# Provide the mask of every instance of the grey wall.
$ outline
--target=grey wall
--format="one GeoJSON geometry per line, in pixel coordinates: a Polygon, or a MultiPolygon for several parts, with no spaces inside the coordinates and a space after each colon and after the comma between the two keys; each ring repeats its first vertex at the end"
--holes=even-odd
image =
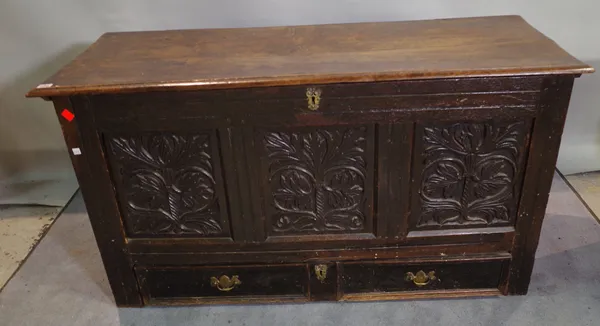
{"type": "MultiPolygon", "coordinates": [[[[0,0],[0,155],[0,173],[17,173],[31,165],[31,153],[65,150],[57,121],[49,103],[34,99],[24,99],[23,94],[73,58],[102,33],[110,31],[262,26],[375,21],[408,20],[508,14],[519,14],[578,58],[600,68],[600,20],[596,19],[599,7],[596,0],[556,0],[534,1],[513,0],[495,1],[439,1],[329,0],[220,0],[161,1],[139,0],[37,0],[0,0]]],[[[600,73],[586,76],[577,81],[560,154],[559,168],[565,173],[600,169],[600,110],[596,109],[600,102],[600,73]]]]}

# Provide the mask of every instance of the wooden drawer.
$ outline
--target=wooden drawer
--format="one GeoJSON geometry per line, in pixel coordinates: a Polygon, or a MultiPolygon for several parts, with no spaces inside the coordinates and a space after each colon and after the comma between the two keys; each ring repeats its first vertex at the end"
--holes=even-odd
{"type": "Polygon", "coordinates": [[[221,302],[268,301],[276,301],[281,298],[287,301],[308,301],[308,271],[306,265],[297,265],[261,266],[256,265],[196,267],[156,266],[149,267],[139,266],[135,268],[136,273],[144,301],[148,304],[177,304],[210,302],[211,303],[221,302]]]}
{"type": "Polygon", "coordinates": [[[452,291],[488,292],[490,294],[500,294],[498,288],[501,282],[508,260],[488,260],[490,261],[458,262],[406,263],[400,263],[396,261],[386,261],[352,262],[344,263],[340,273],[340,288],[343,293],[342,299],[347,296],[351,299],[355,297],[359,300],[366,299],[356,295],[364,294],[375,295],[389,294],[392,299],[395,292],[399,297],[406,296],[412,296],[411,293],[425,292],[425,295],[443,292],[445,295],[452,291]]]}

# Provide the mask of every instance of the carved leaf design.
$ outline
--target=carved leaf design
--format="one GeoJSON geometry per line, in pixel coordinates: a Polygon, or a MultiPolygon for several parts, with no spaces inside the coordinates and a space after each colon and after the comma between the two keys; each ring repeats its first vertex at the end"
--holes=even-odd
{"type": "Polygon", "coordinates": [[[424,150],[422,154],[424,166],[422,174],[420,195],[421,209],[417,227],[439,227],[447,225],[461,226],[509,224],[514,218],[516,213],[510,209],[516,206],[518,193],[515,189],[522,152],[519,144],[523,143],[526,133],[526,126],[524,122],[490,122],[486,123],[459,123],[443,126],[425,127],[423,136],[424,150]]]}
{"type": "Polygon", "coordinates": [[[503,160],[491,160],[489,161],[483,161],[479,163],[476,180],[479,181],[473,185],[474,192],[477,198],[483,198],[491,194],[498,193],[510,186],[511,182],[512,167],[503,160]]]}
{"type": "Polygon", "coordinates": [[[452,161],[439,163],[435,172],[427,176],[423,190],[427,196],[436,196],[440,195],[446,198],[450,198],[456,191],[463,173],[462,167],[454,162],[452,161]]]}
{"type": "Polygon", "coordinates": [[[120,180],[117,189],[123,199],[124,219],[131,236],[161,236],[188,235],[205,236],[222,234],[223,230],[220,221],[220,212],[215,189],[212,160],[210,153],[210,140],[208,135],[147,134],[135,136],[115,136],[107,139],[116,180],[120,180]]]}
{"type": "Polygon", "coordinates": [[[317,233],[343,231],[359,231],[364,229],[365,218],[364,211],[366,203],[365,189],[366,171],[365,146],[366,127],[339,129],[318,129],[307,131],[280,132],[276,131],[259,131],[259,137],[263,142],[268,163],[268,176],[271,189],[272,231],[276,233],[317,233]]]}

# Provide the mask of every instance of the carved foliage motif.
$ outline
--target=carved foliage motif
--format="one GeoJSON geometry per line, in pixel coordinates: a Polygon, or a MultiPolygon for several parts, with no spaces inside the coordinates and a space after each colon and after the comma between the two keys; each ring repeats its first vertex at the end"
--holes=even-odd
{"type": "Polygon", "coordinates": [[[365,195],[365,185],[367,172],[365,149],[366,127],[339,129],[322,129],[299,132],[264,132],[261,137],[266,150],[266,158],[268,162],[268,178],[272,197],[270,205],[273,210],[271,217],[273,232],[299,233],[314,232],[359,231],[364,229],[365,217],[364,211],[367,199],[365,195]]]}
{"type": "Polygon", "coordinates": [[[439,127],[425,127],[423,136],[424,150],[422,155],[424,160],[420,189],[421,213],[416,227],[455,225],[493,225],[510,223],[516,215],[515,210],[519,191],[516,183],[520,166],[520,158],[526,130],[525,122],[505,123],[491,123],[460,123],[439,127]]]}
{"type": "Polygon", "coordinates": [[[187,135],[163,134],[150,134],[137,136],[121,136],[108,139],[108,145],[113,158],[113,171],[119,174],[117,178],[121,182],[117,186],[117,191],[121,193],[123,213],[130,235],[153,236],[194,235],[204,236],[222,234],[223,230],[220,221],[219,205],[215,191],[215,182],[211,157],[210,136],[201,134],[187,135]]]}

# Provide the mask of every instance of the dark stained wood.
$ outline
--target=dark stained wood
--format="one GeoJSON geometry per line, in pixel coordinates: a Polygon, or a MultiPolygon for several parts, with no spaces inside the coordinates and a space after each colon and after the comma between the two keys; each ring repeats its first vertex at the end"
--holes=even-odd
{"type": "Polygon", "coordinates": [[[505,291],[511,294],[527,294],[528,288],[535,259],[535,252],[537,248],[556,163],[562,134],[574,80],[573,76],[555,76],[547,79],[542,90],[542,99],[540,103],[540,112],[533,128],[533,137],[531,141],[531,150],[529,155],[522,196],[519,208],[519,218],[516,228],[515,242],[513,247],[514,257],[511,264],[507,287],[505,291]]]}
{"type": "MultiPolygon", "coordinates": [[[[256,143],[255,131],[253,127],[244,127],[243,128],[234,128],[239,130],[240,140],[240,144],[244,147],[240,147],[240,151],[244,153],[244,161],[239,162],[244,172],[240,177],[247,185],[245,198],[246,202],[244,203],[246,213],[249,218],[249,222],[246,225],[253,241],[260,243],[268,239],[267,220],[267,215],[263,212],[267,209],[264,205],[265,199],[262,190],[266,188],[265,184],[269,180],[260,179],[261,172],[260,167],[260,157],[251,153],[256,153],[256,143]]],[[[246,115],[243,121],[244,125],[249,115],[246,115]]]]}
{"type": "Polygon", "coordinates": [[[227,198],[227,205],[232,223],[231,226],[235,242],[243,242],[251,240],[252,238],[248,231],[252,229],[243,227],[252,221],[246,219],[245,212],[249,210],[244,209],[240,203],[245,196],[240,194],[240,190],[248,188],[240,185],[241,180],[238,173],[245,172],[239,166],[240,163],[245,161],[243,157],[237,156],[244,153],[238,152],[235,145],[238,140],[233,141],[236,134],[231,128],[220,128],[217,133],[220,142],[219,146],[222,165],[223,165],[223,179],[225,182],[225,190],[227,198]]]}
{"type": "Polygon", "coordinates": [[[446,111],[459,109],[464,110],[475,119],[482,119],[481,115],[486,115],[490,118],[512,118],[524,115],[535,116],[535,107],[538,101],[542,81],[541,77],[504,77],[491,79],[479,78],[453,79],[444,81],[436,80],[323,85],[311,85],[319,88],[322,92],[319,110],[313,111],[307,109],[306,96],[306,86],[293,86],[247,89],[188,92],[105,95],[97,95],[90,98],[98,113],[96,119],[102,129],[127,131],[133,127],[137,130],[166,130],[170,129],[185,130],[197,130],[197,125],[221,127],[256,125],[272,127],[278,125],[285,127],[295,125],[307,126],[314,125],[348,124],[360,117],[361,121],[386,123],[428,119],[440,120],[453,118],[446,111]],[[177,107],[178,115],[173,115],[173,107],[177,107]],[[214,110],[214,103],[219,103],[219,110],[214,110]]]}
{"type": "Polygon", "coordinates": [[[399,247],[389,247],[362,249],[326,249],[298,250],[288,251],[284,250],[262,251],[218,252],[186,253],[131,254],[135,264],[177,265],[198,264],[245,264],[252,263],[277,264],[283,262],[296,263],[329,261],[333,262],[359,260],[396,259],[405,259],[416,260],[433,259],[458,257],[464,260],[470,260],[480,257],[500,256],[506,259],[512,257],[508,253],[511,247],[498,243],[486,243],[477,245],[451,244],[431,246],[399,247]]]}
{"type": "Polygon", "coordinates": [[[458,77],[547,74],[577,74],[593,72],[593,68],[575,59],[518,16],[484,17],[403,22],[340,24],[282,27],[107,33],[71,63],[45,82],[50,87],[32,89],[27,96],[52,96],[88,93],[144,92],[159,90],[206,89],[349,82],[458,77]]]}
{"type": "Polygon", "coordinates": [[[385,292],[418,291],[452,290],[457,289],[489,289],[498,288],[501,272],[505,262],[497,260],[495,261],[450,263],[451,262],[420,264],[410,264],[387,261],[343,263],[340,278],[340,285],[342,293],[370,293],[385,292]],[[422,282],[416,283],[412,279],[407,279],[407,275],[416,276],[421,271],[425,273],[427,279],[422,282]]]}
{"type": "Polygon", "coordinates": [[[338,286],[339,282],[338,277],[338,264],[329,261],[322,263],[316,262],[308,265],[309,278],[310,298],[311,301],[334,301],[338,299],[338,286]],[[325,278],[321,280],[317,276],[317,270],[322,270],[323,266],[326,266],[325,278]]]}
{"type": "Polygon", "coordinates": [[[377,153],[378,161],[378,177],[376,189],[378,199],[376,211],[376,218],[377,234],[379,238],[386,238],[392,240],[404,239],[407,232],[407,222],[410,209],[410,177],[411,161],[405,158],[411,157],[413,141],[414,123],[400,123],[396,124],[378,124],[378,143],[377,153]]]}
{"type": "MultiPolygon", "coordinates": [[[[341,112],[306,112],[306,101],[281,101],[273,103],[245,102],[223,103],[218,111],[204,114],[202,110],[211,107],[208,103],[204,105],[185,104],[178,101],[165,102],[166,99],[154,101],[150,98],[142,101],[154,107],[154,113],[148,115],[145,106],[128,105],[125,103],[138,102],[139,98],[130,98],[126,100],[93,102],[95,107],[106,110],[106,114],[99,114],[98,124],[103,131],[125,132],[133,127],[140,131],[167,131],[178,130],[184,132],[196,130],[198,125],[215,128],[232,127],[240,128],[250,124],[259,127],[282,127],[348,125],[363,123],[401,123],[407,121],[454,121],[459,110],[464,117],[472,120],[524,118],[536,116],[535,97],[524,102],[514,97],[508,101],[497,95],[486,95],[469,97],[461,96],[447,96],[443,99],[424,95],[416,99],[406,98],[360,98],[325,101],[329,107],[348,108],[363,108],[341,112]],[[236,114],[238,107],[257,109],[244,114],[236,114]],[[178,107],[181,114],[173,117],[172,107],[178,107]],[[120,109],[125,106],[131,109],[124,116],[120,109]],[[302,105],[304,108],[293,111],[286,111],[302,105]],[[468,102],[460,106],[459,101],[466,98],[468,102]]],[[[254,144],[247,144],[251,150],[254,144]]]]}
{"type": "MultiPolygon", "coordinates": [[[[331,99],[342,99],[350,97],[399,96],[434,95],[475,93],[490,94],[501,94],[510,95],[516,93],[539,93],[545,76],[500,76],[492,78],[458,78],[368,82],[345,83],[339,84],[325,84],[311,83],[311,87],[319,87],[324,98],[331,99]]],[[[306,100],[306,85],[284,86],[277,85],[269,87],[200,90],[194,91],[183,91],[176,94],[188,94],[185,100],[200,103],[240,101],[247,102],[259,99],[272,101],[277,100],[306,100]]],[[[168,97],[174,93],[154,92],[144,93],[144,99],[161,101],[172,100],[180,100],[178,96],[168,97]]],[[[107,94],[97,94],[98,98],[105,98],[101,95],[112,95],[108,98],[126,94],[111,93],[107,94]]],[[[245,113],[249,108],[237,108],[240,114],[245,113]]],[[[307,107],[303,102],[302,108],[307,107]]],[[[211,110],[207,106],[204,110],[211,110]]],[[[328,102],[322,102],[322,106],[328,102]]],[[[129,97],[118,97],[125,99],[129,97]]]]}
{"type": "Polygon", "coordinates": [[[384,292],[374,293],[356,293],[343,295],[339,300],[342,301],[375,301],[398,300],[407,300],[428,299],[433,298],[437,299],[448,298],[465,298],[498,296],[502,293],[497,289],[469,289],[467,290],[459,289],[457,290],[441,290],[433,291],[413,292],[409,291],[388,293],[384,292]]]}
{"type": "Polygon", "coordinates": [[[132,267],[121,222],[118,209],[101,143],[95,128],[92,114],[89,107],[83,98],[78,97],[71,100],[64,98],[55,99],[54,104],[65,138],[76,174],[83,196],[108,278],[116,303],[120,306],[141,306],[142,302],[139,293],[135,276],[132,272],[132,267]],[[64,119],[60,115],[64,108],[74,112],[75,118],[70,122],[64,119]],[[73,155],[72,148],[81,148],[82,155],[73,155]]]}
{"type": "Polygon", "coordinates": [[[189,134],[145,134],[135,133],[103,134],[113,181],[119,200],[124,223],[129,237],[201,237],[212,238],[221,242],[231,240],[231,236],[228,205],[221,170],[219,143],[215,130],[203,131],[199,130],[189,134]],[[161,182],[171,186],[160,192],[153,191],[161,182]],[[181,228],[176,225],[175,221],[180,222],[181,228]],[[190,198],[194,198],[195,202],[189,203],[190,198]],[[160,166],[164,162],[168,162],[167,166],[160,166]]]}
{"type": "Polygon", "coordinates": [[[373,178],[375,166],[374,147],[374,125],[354,125],[353,126],[285,129],[261,128],[254,131],[254,146],[251,150],[253,156],[261,158],[258,167],[259,171],[252,183],[263,187],[256,187],[254,191],[262,193],[264,211],[259,212],[259,216],[265,216],[264,224],[257,227],[266,230],[267,241],[285,240],[285,236],[294,235],[301,238],[336,233],[365,238],[373,238],[373,178]],[[302,193],[290,198],[297,191],[298,187],[303,187],[302,193]],[[314,187],[309,185],[314,179],[314,187]]]}
{"type": "MultiPolygon", "coordinates": [[[[260,251],[303,250],[308,245],[321,249],[359,249],[364,247],[367,242],[371,248],[378,248],[395,247],[399,249],[407,249],[411,247],[418,247],[460,243],[466,245],[473,245],[492,244],[508,250],[512,245],[514,234],[514,227],[487,227],[489,228],[466,229],[452,229],[429,231],[411,231],[405,239],[392,239],[382,236],[377,238],[371,235],[355,234],[334,234],[271,237],[267,240],[249,242],[245,243],[241,242],[221,241],[218,246],[214,246],[215,240],[200,237],[194,238],[128,238],[128,245],[131,253],[175,253],[183,251],[193,253],[228,251],[260,251]]],[[[402,220],[399,222],[405,225],[407,220],[402,220]]]]}
{"type": "Polygon", "coordinates": [[[145,302],[150,303],[156,300],[167,300],[183,298],[202,298],[217,297],[221,298],[242,297],[257,297],[261,296],[274,297],[308,297],[308,275],[305,265],[283,265],[271,267],[252,266],[245,266],[177,267],[164,266],[160,267],[136,267],[135,271],[139,278],[141,291],[145,302]]]}
{"type": "Polygon", "coordinates": [[[417,146],[414,151],[412,213],[410,231],[434,230],[456,228],[499,227],[515,225],[525,163],[524,157],[528,147],[531,121],[524,119],[505,121],[498,119],[472,122],[456,121],[435,124],[417,125],[415,136],[417,146]]]}
{"type": "Polygon", "coordinates": [[[184,306],[197,305],[220,304],[241,304],[245,305],[268,304],[297,303],[303,303],[309,301],[307,297],[297,296],[243,296],[239,297],[197,297],[175,298],[153,299],[145,302],[146,305],[151,306],[184,306]]]}
{"type": "Polygon", "coordinates": [[[106,34],[90,49],[48,81],[54,85],[36,89],[27,95],[52,97],[68,147],[80,147],[82,155],[71,156],[116,301],[119,306],[318,301],[329,300],[377,300],[519,294],[527,291],[574,77],[594,70],[578,61],[515,16],[394,23],[378,23],[228,30],[180,31],[106,34]],[[406,273],[422,270],[435,269],[439,280],[423,288],[404,280],[406,273]],[[228,291],[219,291],[211,278],[237,275],[241,281],[228,291]],[[70,123],[59,116],[64,107],[74,111],[76,119],[70,123]],[[316,268],[327,267],[327,277],[319,280],[316,268]]]}

